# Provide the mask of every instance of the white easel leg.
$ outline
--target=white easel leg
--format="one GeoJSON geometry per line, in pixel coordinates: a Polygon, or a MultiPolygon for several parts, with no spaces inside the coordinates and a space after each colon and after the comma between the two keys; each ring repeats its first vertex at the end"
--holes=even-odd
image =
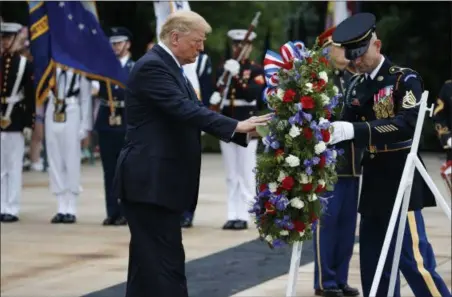
{"type": "Polygon", "coordinates": [[[301,258],[302,248],[303,242],[298,242],[294,244],[293,243],[292,251],[290,267],[289,274],[288,284],[286,290],[286,297],[295,297],[296,291],[296,286],[297,282],[298,274],[301,258]]]}
{"type": "Polygon", "coordinates": [[[451,210],[447,203],[445,199],[440,192],[431,178],[428,174],[425,168],[417,156],[414,160],[415,164],[416,167],[434,195],[437,203],[442,210],[443,210],[447,217],[451,220],[451,210]]]}

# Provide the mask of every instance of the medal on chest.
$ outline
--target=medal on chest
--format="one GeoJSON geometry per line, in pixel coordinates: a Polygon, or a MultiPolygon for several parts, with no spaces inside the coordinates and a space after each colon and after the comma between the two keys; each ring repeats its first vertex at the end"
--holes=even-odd
{"type": "Polygon", "coordinates": [[[391,118],[395,116],[394,111],[393,90],[393,86],[388,86],[381,89],[375,94],[374,95],[374,99],[373,110],[377,119],[380,119],[391,118]]]}

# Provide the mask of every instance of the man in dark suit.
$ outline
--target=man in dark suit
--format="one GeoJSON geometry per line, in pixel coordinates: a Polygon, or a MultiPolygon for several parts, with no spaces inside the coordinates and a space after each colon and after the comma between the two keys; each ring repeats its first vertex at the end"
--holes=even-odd
{"type": "Polygon", "coordinates": [[[184,265],[185,257],[182,241],[180,219],[182,212],[190,207],[198,197],[201,162],[201,130],[214,135],[225,141],[234,141],[247,146],[247,132],[254,131],[258,125],[263,125],[270,119],[270,115],[255,117],[240,122],[218,114],[203,106],[197,97],[193,88],[184,74],[181,65],[193,63],[204,47],[205,35],[211,31],[209,24],[199,15],[191,11],[178,11],[168,17],[161,30],[159,43],[137,61],[130,74],[126,90],[126,102],[127,124],[126,144],[122,150],[118,159],[114,184],[115,194],[122,201],[131,234],[129,264],[126,297],[188,297],[184,265]]]}

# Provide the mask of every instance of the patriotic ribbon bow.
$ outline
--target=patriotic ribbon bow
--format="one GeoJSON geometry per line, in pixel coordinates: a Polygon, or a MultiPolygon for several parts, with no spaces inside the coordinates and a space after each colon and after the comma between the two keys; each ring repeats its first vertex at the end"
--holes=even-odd
{"type": "Polygon", "coordinates": [[[302,60],[309,55],[303,42],[299,41],[289,42],[280,47],[280,54],[277,53],[270,50],[267,51],[264,60],[264,69],[266,82],[267,86],[264,91],[263,98],[264,102],[267,102],[267,98],[271,95],[276,93],[276,88],[279,82],[278,71],[282,68],[290,70],[293,66],[293,61],[302,60]]]}

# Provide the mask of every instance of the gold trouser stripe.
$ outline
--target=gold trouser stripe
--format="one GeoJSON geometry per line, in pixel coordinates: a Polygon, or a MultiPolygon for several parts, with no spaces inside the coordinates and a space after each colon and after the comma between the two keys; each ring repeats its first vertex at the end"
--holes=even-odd
{"type": "Polygon", "coordinates": [[[320,289],[323,290],[322,275],[321,254],[320,256],[320,218],[317,222],[316,231],[316,250],[317,254],[318,270],[318,277],[320,289]]]}
{"type": "Polygon", "coordinates": [[[411,233],[413,253],[415,260],[417,264],[417,268],[419,272],[422,276],[430,292],[431,296],[436,296],[440,297],[441,295],[437,288],[432,276],[429,271],[425,269],[424,265],[424,261],[419,249],[419,237],[417,229],[417,225],[415,215],[413,211],[409,211],[408,214],[408,220],[410,232],[411,233]]]}

